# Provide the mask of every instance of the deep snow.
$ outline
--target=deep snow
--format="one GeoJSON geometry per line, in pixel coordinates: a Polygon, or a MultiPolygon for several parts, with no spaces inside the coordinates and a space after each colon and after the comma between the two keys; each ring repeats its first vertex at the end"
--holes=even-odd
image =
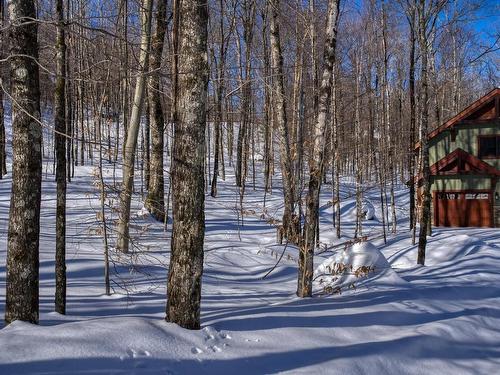
{"type": "MultiPolygon", "coordinates": [[[[500,231],[496,229],[436,229],[429,241],[426,267],[416,267],[416,248],[412,245],[406,216],[407,194],[403,188],[397,190],[398,214],[398,233],[389,237],[386,247],[380,238],[378,190],[367,190],[375,209],[375,220],[365,221],[364,234],[377,238],[372,244],[355,247],[362,254],[378,254],[373,263],[384,266],[360,279],[348,278],[357,288],[343,290],[341,294],[325,295],[316,283],[316,297],[301,300],[295,296],[297,250],[289,245],[280,263],[266,279],[261,279],[275,264],[285,247],[275,244],[275,230],[264,217],[280,217],[282,197],[278,188],[269,196],[264,211],[262,183],[259,179],[255,192],[250,185],[246,188],[244,226],[238,226],[236,205],[238,200],[231,167],[227,168],[227,180],[219,182],[219,195],[215,200],[207,194],[206,211],[205,269],[203,281],[202,331],[187,331],[164,321],[170,229],[166,232],[143,211],[138,193],[133,200],[135,249],[130,256],[113,255],[113,296],[104,297],[102,239],[97,233],[98,196],[93,183],[93,166],[78,167],[68,193],[68,307],[66,317],[53,313],[55,191],[50,160],[45,160],[40,245],[40,326],[17,322],[0,330],[0,374],[205,374],[300,373],[355,374],[497,374],[500,370],[500,231]]],[[[4,313],[6,244],[11,175],[0,182],[0,316],[4,313]]],[[[323,187],[321,217],[321,242],[326,245],[338,243],[332,225],[332,208],[327,203],[331,196],[330,185],[323,187]]],[[[343,242],[353,236],[354,228],[351,212],[355,203],[352,197],[342,201],[343,242]]],[[[325,252],[315,258],[318,267],[327,259],[351,259],[353,255],[340,247],[334,252],[325,252]]],[[[343,184],[342,196],[352,195],[354,187],[347,178],[343,184]]],[[[112,169],[106,169],[106,179],[112,185],[112,169]]]]}

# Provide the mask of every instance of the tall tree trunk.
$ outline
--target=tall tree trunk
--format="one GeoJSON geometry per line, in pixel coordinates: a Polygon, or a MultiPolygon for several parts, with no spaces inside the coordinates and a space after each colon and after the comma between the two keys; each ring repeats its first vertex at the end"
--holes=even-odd
{"type": "Polygon", "coordinates": [[[355,141],[354,150],[355,154],[356,182],[356,209],[355,238],[362,235],[362,220],[364,215],[362,211],[363,191],[362,192],[363,178],[363,172],[361,162],[361,152],[362,148],[361,144],[362,134],[360,120],[360,113],[361,109],[360,100],[361,61],[359,51],[354,52],[355,57],[354,70],[355,81],[354,116],[354,123],[355,141]]]}
{"type": "Polygon", "coordinates": [[[120,204],[119,221],[117,231],[117,249],[125,253],[129,250],[129,228],[131,200],[133,189],[135,154],[137,145],[137,141],[140,125],[140,121],[144,100],[144,96],[149,54],[151,24],[152,0],[143,0],[141,8],[141,48],[139,61],[140,71],[137,77],[133,103],[127,134],[127,139],[125,145],[123,169],[123,178],[122,189],[120,195],[120,204]]]}
{"type": "Polygon", "coordinates": [[[268,36],[268,26],[269,22],[268,17],[268,7],[265,7],[262,13],[262,41],[264,65],[264,118],[264,185],[265,189],[264,204],[265,205],[266,194],[271,190],[271,165],[272,157],[271,153],[272,147],[272,138],[271,136],[272,132],[273,116],[271,106],[271,91],[270,87],[272,84],[271,73],[269,68],[270,64],[268,36]]]}
{"type": "Polygon", "coordinates": [[[316,51],[317,37],[316,27],[315,20],[316,22],[315,7],[315,0],[309,0],[309,14],[311,46],[311,64],[312,86],[313,107],[314,119],[315,119],[318,112],[319,99],[318,95],[319,77],[318,78],[319,73],[318,62],[316,51]]]}
{"type": "Polygon", "coordinates": [[[431,203],[430,188],[431,188],[430,181],[429,153],[428,140],[428,113],[429,109],[428,84],[428,46],[426,14],[426,0],[420,0],[417,9],[419,24],[419,44],[421,52],[421,89],[422,93],[421,104],[422,110],[420,134],[420,146],[423,184],[422,189],[422,212],[420,222],[417,263],[421,265],[425,265],[425,253],[427,241],[428,227],[430,223],[430,207],[431,203]]]}
{"type": "Polygon", "coordinates": [[[387,35],[387,16],[385,7],[385,3],[382,7],[382,37],[384,73],[383,75],[384,85],[383,104],[384,102],[384,118],[386,133],[387,155],[388,169],[390,188],[391,222],[391,232],[396,234],[397,224],[394,189],[394,165],[396,161],[394,159],[394,149],[393,138],[391,134],[390,111],[389,69],[389,57],[387,35]]]}
{"type": "Polygon", "coordinates": [[[333,170],[332,177],[333,195],[332,199],[333,203],[332,210],[333,208],[333,220],[336,231],[337,238],[341,238],[341,225],[340,218],[341,220],[340,193],[340,163],[339,140],[339,132],[338,109],[337,95],[339,90],[337,88],[336,78],[337,74],[334,69],[332,81],[332,97],[331,102],[332,130],[331,134],[332,138],[332,166],[333,170]]]}
{"type": "Polygon", "coordinates": [[[56,211],[56,244],[55,267],[56,286],[55,295],[55,311],[61,314],[65,314],[66,308],[66,209],[66,141],[66,107],[65,103],[66,97],[66,53],[64,12],[63,7],[63,0],[57,0],[56,4],[57,26],[56,49],[56,77],[54,102],[56,154],[56,178],[57,188],[56,211]]]}
{"type": "MultiPolygon", "coordinates": [[[[1,70],[0,73],[0,180],[7,173],[6,160],[7,156],[6,151],[6,137],[4,121],[3,93],[4,88],[1,70]]],[[[0,0],[0,61],[4,56],[3,50],[5,46],[4,41],[4,32],[3,28],[4,20],[4,0],[0,0]]]]}
{"type": "Polygon", "coordinates": [[[128,135],[129,119],[128,115],[129,99],[129,88],[130,84],[129,69],[129,57],[128,34],[128,8],[129,10],[128,1],[130,0],[121,0],[119,11],[121,29],[120,42],[120,73],[122,73],[120,86],[121,90],[121,108],[123,116],[123,147],[122,152],[124,161],[125,158],[126,146],[128,135]]]}
{"type": "Polygon", "coordinates": [[[171,253],[167,291],[168,295],[166,313],[166,320],[189,329],[200,329],[200,319],[201,286],[203,267],[203,247],[205,226],[204,219],[204,171],[205,149],[206,108],[208,77],[207,50],[208,7],[207,2],[199,0],[182,0],[178,9],[180,19],[179,36],[179,74],[178,81],[177,120],[175,127],[172,174],[173,198],[173,224],[171,246],[171,253]]]}
{"type": "Polygon", "coordinates": [[[155,33],[152,38],[151,47],[150,67],[152,74],[149,80],[148,95],[149,93],[150,119],[150,123],[152,150],[150,161],[150,176],[148,193],[145,204],[150,213],[159,221],[164,221],[165,217],[163,156],[164,142],[164,131],[165,127],[164,118],[161,102],[160,72],[163,47],[167,26],[167,0],[159,0],[156,12],[156,28],[155,33]]]}
{"type": "MultiPolygon", "coordinates": [[[[292,112],[291,137],[291,150],[295,190],[295,200],[298,204],[298,215],[302,218],[302,212],[301,195],[303,184],[303,168],[304,122],[304,113],[303,115],[304,103],[303,72],[304,58],[305,40],[299,21],[297,17],[295,27],[295,35],[296,43],[294,77],[292,97],[292,112]]],[[[296,4],[297,14],[301,8],[300,0],[296,4]]]]}
{"type": "MultiPolygon", "coordinates": [[[[149,95],[150,89],[146,88],[146,92],[145,107],[144,111],[145,113],[145,118],[143,132],[144,133],[143,137],[144,147],[143,151],[144,185],[145,189],[149,192],[150,181],[151,177],[151,118],[151,114],[149,100],[149,95]]],[[[110,128],[108,124],[108,132],[110,128]]]]}
{"type": "Polygon", "coordinates": [[[306,218],[304,228],[304,240],[300,249],[299,260],[297,295],[300,297],[307,297],[312,295],[313,259],[314,255],[316,231],[319,218],[319,197],[323,172],[324,158],[326,143],[326,126],[328,109],[331,104],[330,100],[333,80],[333,72],[335,60],[336,39],[340,0],[329,0],[326,30],[326,37],[324,51],[323,69],[318,99],[318,114],[316,124],[313,133],[314,138],[313,142],[310,169],[308,189],[306,200],[306,218]]]}
{"type": "Polygon", "coordinates": [[[15,320],[22,320],[38,324],[39,316],[39,244],[42,165],[42,135],[40,119],[40,102],[37,29],[35,1],[31,0],[10,0],[9,5],[10,26],[9,30],[10,54],[10,74],[12,105],[13,148],[12,185],[7,250],[5,322],[9,323],[15,320]]]}
{"type": "MultiPolygon", "coordinates": [[[[409,87],[410,117],[409,164],[409,173],[410,177],[416,177],[415,158],[415,154],[414,150],[415,146],[416,111],[415,96],[415,51],[416,47],[415,14],[415,8],[412,7],[407,17],[410,28],[410,40],[409,73],[409,87]]],[[[410,195],[410,229],[414,229],[416,222],[415,186],[415,184],[411,182],[409,191],[410,195]]]]}
{"type": "Polygon", "coordinates": [[[294,242],[298,242],[299,231],[298,221],[294,214],[295,207],[294,206],[295,195],[294,190],[294,180],[292,172],[292,161],[285,100],[285,88],[283,70],[283,58],[281,48],[279,22],[280,0],[270,0],[269,3],[271,16],[270,21],[271,62],[273,79],[273,90],[274,110],[276,113],[277,126],[280,133],[280,154],[284,201],[283,227],[285,234],[289,241],[294,242]]]}
{"type": "MultiPolygon", "coordinates": [[[[222,130],[222,110],[224,87],[225,61],[226,57],[225,56],[226,48],[225,44],[224,25],[224,5],[223,0],[220,0],[220,12],[221,10],[219,25],[220,40],[219,51],[219,57],[217,67],[217,75],[215,104],[215,113],[214,130],[215,134],[214,145],[214,168],[211,186],[211,197],[217,197],[217,183],[219,172],[219,162],[223,153],[222,130]]],[[[222,170],[224,167],[223,162],[222,164],[222,170]]]]}
{"type": "MultiPolygon", "coordinates": [[[[239,64],[245,67],[243,77],[243,69],[240,69],[240,75],[242,98],[241,111],[238,135],[237,144],[237,160],[235,173],[237,186],[243,187],[244,182],[243,180],[247,173],[248,149],[249,146],[247,142],[249,130],[251,125],[252,95],[251,75],[252,67],[251,53],[252,51],[256,7],[255,0],[245,0],[243,6],[243,39],[245,43],[245,60],[239,64]]],[[[240,51],[240,61],[243,59],[240,51]]]]}

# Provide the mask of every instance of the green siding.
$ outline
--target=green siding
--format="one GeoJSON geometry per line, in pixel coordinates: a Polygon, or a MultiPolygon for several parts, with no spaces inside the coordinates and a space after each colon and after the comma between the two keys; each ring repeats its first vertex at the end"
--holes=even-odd
{"type": "Polygon", "coordinates": [[[456,190],[491,190],[491,178],[489,177],[484,178],[480,177],[464,176],[457,178],[457,176],[433,176],[432,179],[432,184],[431,191],[456,190]]]}
{"type": "MultiPolygon", "coordinates": [[[[429,157],[430,165],[432,165],[456,149],[460,148],[469,153],[477,157],[478,157],[478,144],[477,139],[478,135],[485,135],[500,134],[500,125],[493,123],[488,124],[474,125],[460,125],[456,127],[457,131],[457,135],[454,142],[451,141],[451,136],[450,131],[445,131],[431,140],[429,146],[429,157]]],[[[485,159],[484,161],[500,170],[500,159],[485,159]]]]}

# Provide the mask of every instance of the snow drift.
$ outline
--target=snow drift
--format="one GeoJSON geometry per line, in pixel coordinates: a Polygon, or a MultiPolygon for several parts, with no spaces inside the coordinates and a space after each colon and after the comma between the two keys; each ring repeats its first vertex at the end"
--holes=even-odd
{"type": "Polygon", "coordinates": [[[390,265],[382,253],[370,242],[356,243],[351,247],[339,251],[327,259],[315,270],[314,279],[318,287],[327,293],[339,293],[345,289],[354,288],[362,281],[373,278],[382,276],[387,281],[398,283],[402,281],[391,268],[390,265]]]}

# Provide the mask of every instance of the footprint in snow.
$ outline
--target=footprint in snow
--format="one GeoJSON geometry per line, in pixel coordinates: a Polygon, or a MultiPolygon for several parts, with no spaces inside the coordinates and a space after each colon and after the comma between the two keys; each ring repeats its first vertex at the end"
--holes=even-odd
{"type": "Polygon", "coordinates": [[[206,350],[210,350],[215,353],[217,352],[221,352],[223,350],[216,345],[211,345],[213,346],[205,346],[206,350]]]}
{"type": "Polygon", "coordinates": [[[258,342],[256,343],[260,342],[260,339],[245,339],[246,342],[258,342]]]}
{"type": "Polygon", "coordinates": [[[149,351],[145,350],[137,350],[132,348],[128,348],[126,351],[129,358],[135,358],[133,359],[139,358],[151,357],[151,353],[149,351]]]}
{"type": "Polygon", "coordinates": [[[204,352],[200,349],[201,348],[196,347],[192,347],[191,349],[191,353],[194,354],[199,354],[204,352]]]}
{"type": "Polygon", "coordinates": [[[212,327],[205,327],[203,330],[204,335],[205,347],[206,351],[211,351],[215,353],[217,352],[221,352],[223,348],[229,347],[229,344],[224,341],[232,339],[230,335],[224,332],[219,332],[212,327]]]}

